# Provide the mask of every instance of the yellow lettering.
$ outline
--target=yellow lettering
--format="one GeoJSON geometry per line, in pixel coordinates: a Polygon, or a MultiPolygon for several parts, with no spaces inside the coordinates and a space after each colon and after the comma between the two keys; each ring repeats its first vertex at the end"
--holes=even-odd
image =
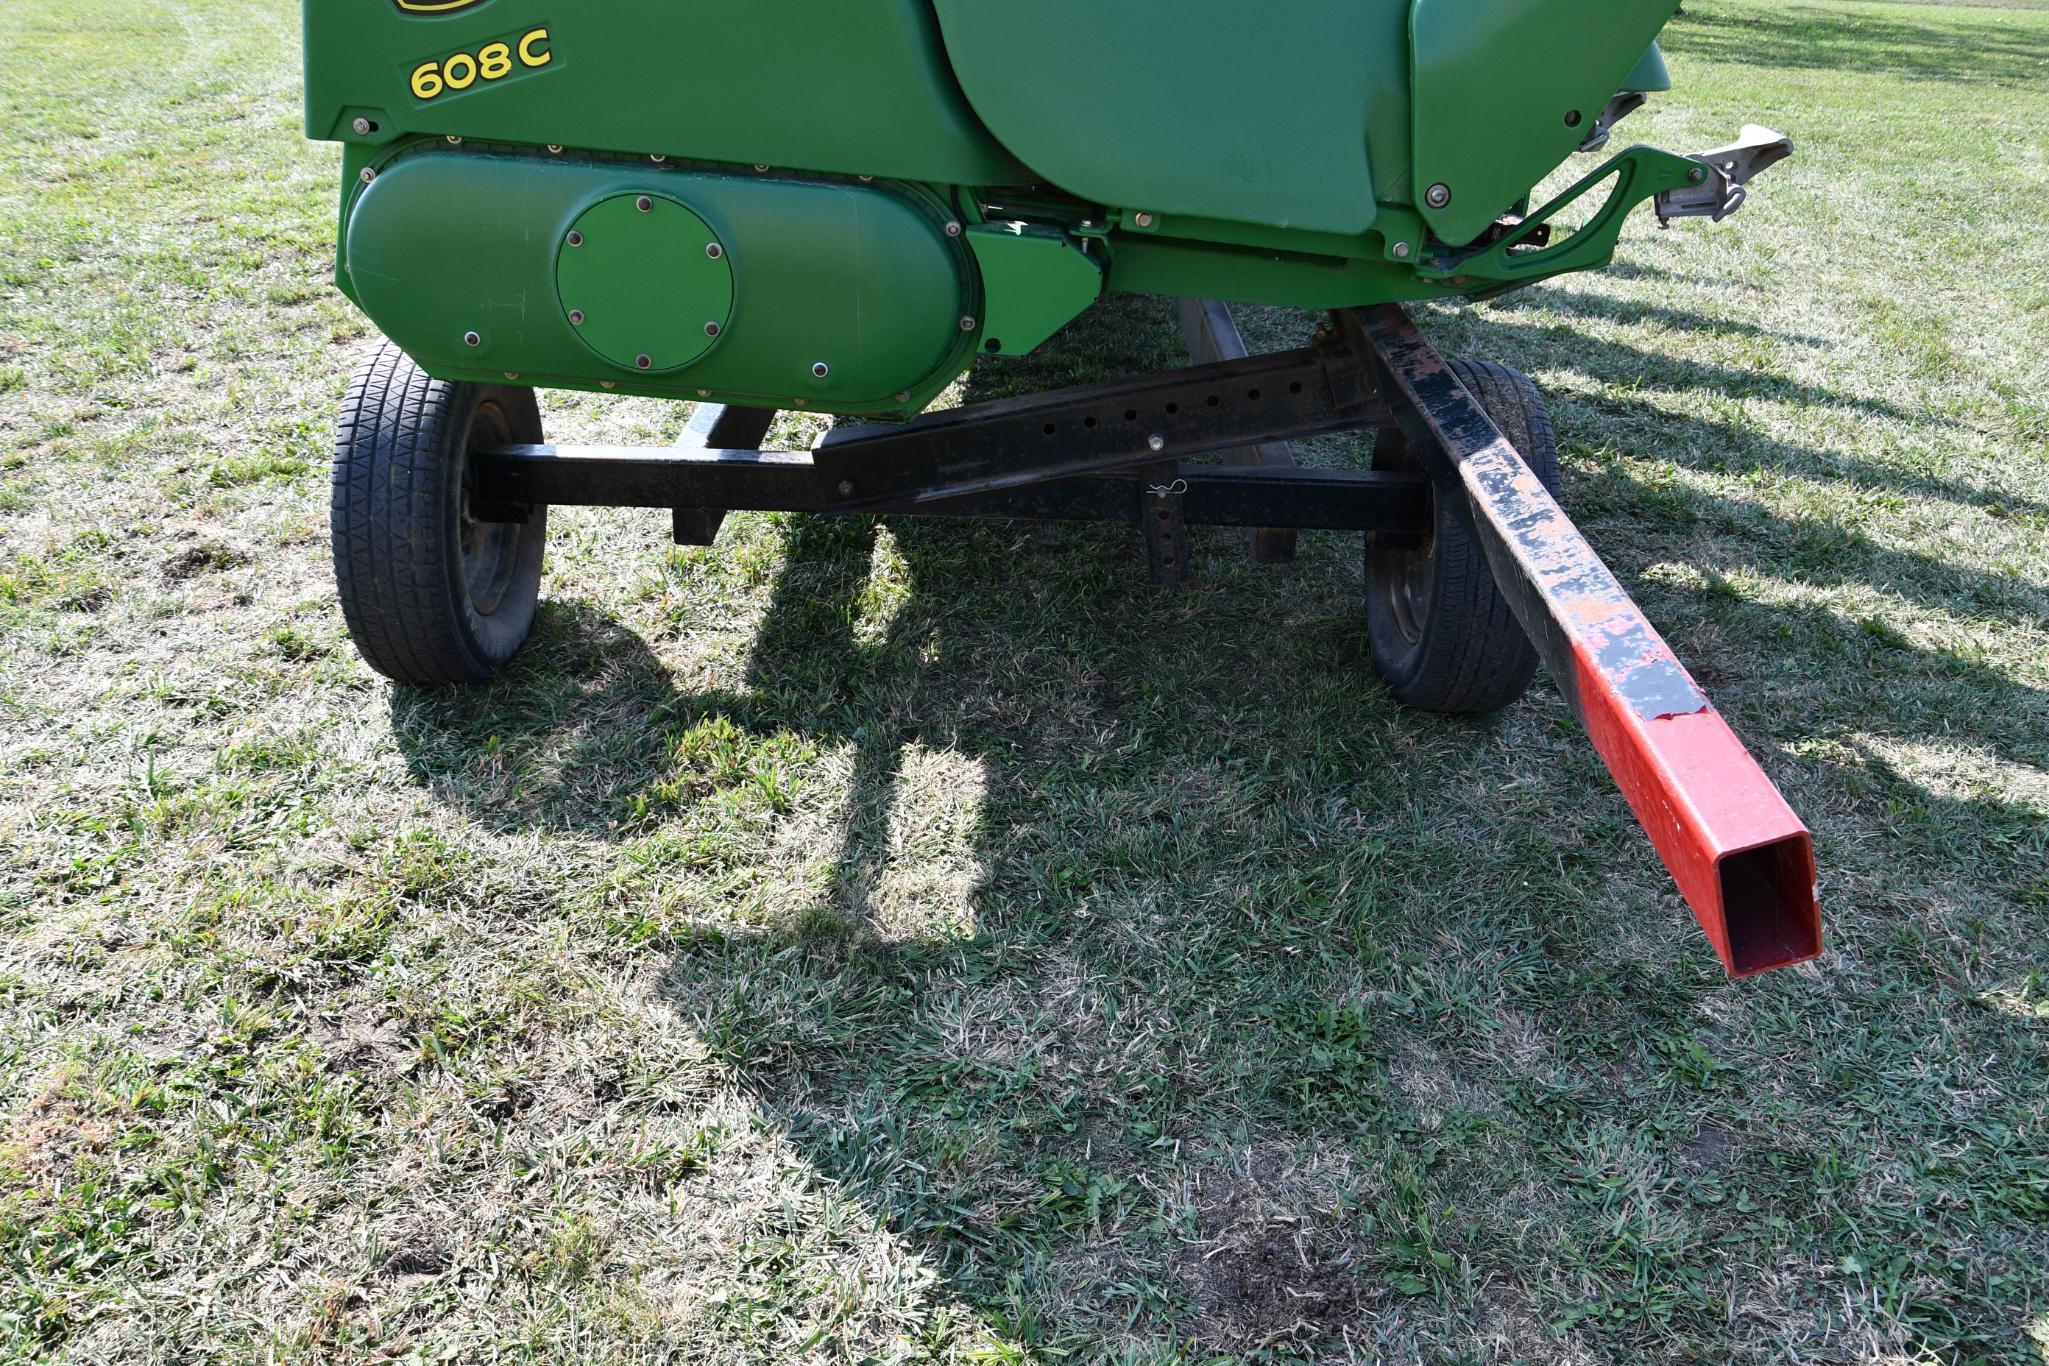
{"type": "Polygon", "coordinates": [[[549,38],[549,29],[537,28],[524,35],[518,43],[518,56],[523,65],[531,68],[540,67],[552,61],[552,51],[547,45],[549,38]]]}
{"type": "Polygon", "coordinates": [[[479,71],[484,80],[493,81],[500,79],[509,73],[512,67],[510,46],[503,42],[494,42],[483,47],[478,54],[479,71]]]}
{"type": "Polygon", "coordinates": [[[443,85],[438,62],[430,61],[417,66],[411,74],[411,89],[414,96],[423,101],[431,99],[442,92],[443,85]]]}
{"type": "Polygon", "coordinates": [[[459,91],[468,88],[476,80],[477,66],[475,58],[465,53],[457,53],[445,59],[442,65],[442,76],[449,89],[459,91]],[[459,75],[457,63],[461,64],[459,75]]]}

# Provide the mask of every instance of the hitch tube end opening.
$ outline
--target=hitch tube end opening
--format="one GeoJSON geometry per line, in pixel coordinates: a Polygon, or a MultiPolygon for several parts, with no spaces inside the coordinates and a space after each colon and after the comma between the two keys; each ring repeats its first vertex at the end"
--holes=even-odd
{"type": "Polygon", "coordinates": [[[1744,977],[1814,959],[1821,953],[1820,913],[1815,891],[1815,868],[1810,837],[1804,832],[1721,857],[1716,864],[1717,889],[1727,941],[1724,962],[1733,976],[1744,977]]]}

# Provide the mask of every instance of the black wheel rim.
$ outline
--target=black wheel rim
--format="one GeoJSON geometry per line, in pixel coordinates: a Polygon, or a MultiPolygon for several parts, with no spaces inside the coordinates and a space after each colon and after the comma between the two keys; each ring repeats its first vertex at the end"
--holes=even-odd
{"type": "Polygon", "coordinates": [[[506,444],[509,439],[509,425],[504,414],[495,404],[485,403],[478,408],[463,452],[458,513],[458,527],[461,549],[460,562],[465,600],[480,618],[494,614],[516,576],[525,529],[524,524],[482,521],[477,518],[474,480],[468,455],[472,450],[506,444]]]}
{"type": "MultiPolygon", "coordinates": [[[[1434,596],[1436,503],[1434,489],[1430,491],[1429,524],[1433,529],[1421,546],[1411,549],[1373,549],[1367,591],[1377,598],[1381,616],[1395,628],[1404,646],[1413,648],[1421,641],[1434,596]]],[[[1421,465],[1411,456],[1404,441],[1396,449],[1398,453],[1387,459],[1376,450],[1375,469],[1421,470],[1421,465]]]]}
{"type": "Polygon", "coordinates": [[[1434,535],[1418,550],[1382,552],[1375,588],[1381,594],[1389,616],[1406,644],[1413,645],[1421,640],[1424,624],[1428,619],[1434,592],[1434,535]]]}

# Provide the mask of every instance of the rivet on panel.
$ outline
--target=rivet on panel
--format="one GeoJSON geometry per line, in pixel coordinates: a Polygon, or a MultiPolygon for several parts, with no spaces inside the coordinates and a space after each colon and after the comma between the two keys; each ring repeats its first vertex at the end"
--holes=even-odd
{"type": "Polygon", "coordinates": [[[473,330],[465,333],[463,338],[464,342],[467,346],[474,347],[479,346],[481,342],[480,334],[473,330]]]}
{"type": "Polygon", "coordinates": [[[724,255],[724,247],[719,242],[710,242],[705,249],[708,257],[713,260],[718,260],[724,255]]]}
{"type": "Polygon", "coordinates": [[[710,337],[715,337],[719,336],[722,330],[721,324],[715,321],[709,321],[704,326],[705,334],[710,337]]]}
{"type": "Polygon", "coordinates": [[[582,309],[570,309],[567,317],[573,326],[581,326],[585,320],[585,315],[582,309]]]}

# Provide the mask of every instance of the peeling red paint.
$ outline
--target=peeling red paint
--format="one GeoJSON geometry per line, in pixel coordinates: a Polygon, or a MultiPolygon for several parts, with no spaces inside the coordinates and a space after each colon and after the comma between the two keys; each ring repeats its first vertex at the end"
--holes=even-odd
{"type": "Polygon", "coordinates": [[[1418,417],[1455,470],[1493,574],[1727,969],[1739,977],[1819,956],[1821,934],[1811,837],[1799,819],[1581,533],[1401,309],[1390,306],[1366,312],[1358,339],[1375,348],[1399,399],[1418,417]]]}

